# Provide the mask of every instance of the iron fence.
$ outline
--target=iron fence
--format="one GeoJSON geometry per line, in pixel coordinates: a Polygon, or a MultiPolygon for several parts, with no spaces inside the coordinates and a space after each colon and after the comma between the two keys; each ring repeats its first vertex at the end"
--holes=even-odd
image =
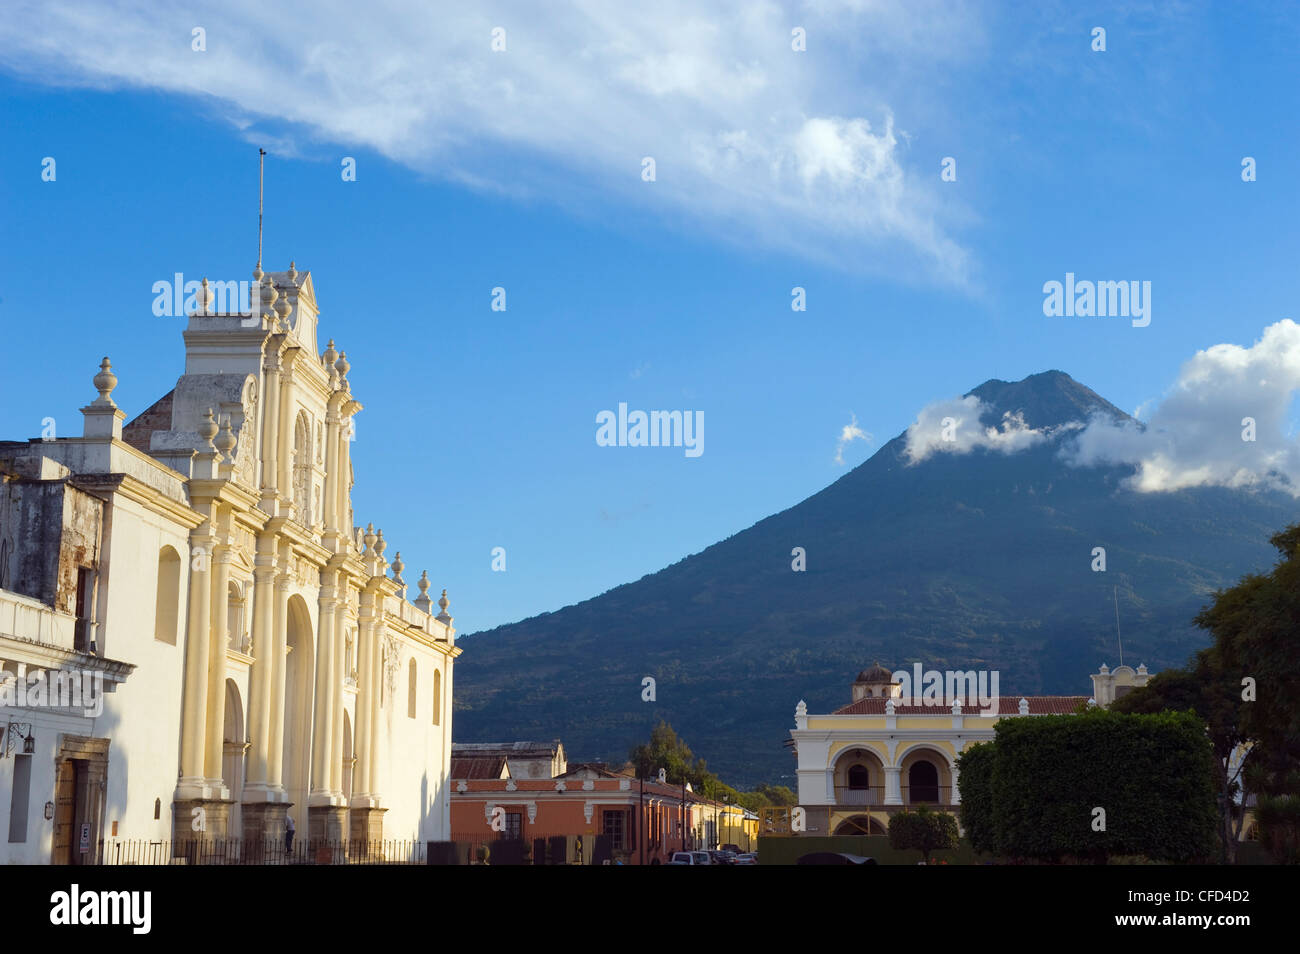
{"type": "Polygon", "coordinates": [[[222,839],[198,838],[181,841],[110,838],[99,841],[97,856],[99,863],[105,865],[248,865],[258,866],[287,865],[423,865],[427,863],[427,843],[407,840],[358,841],[324,841],[304,840],[287,847],[282,839],[222,839]]]}

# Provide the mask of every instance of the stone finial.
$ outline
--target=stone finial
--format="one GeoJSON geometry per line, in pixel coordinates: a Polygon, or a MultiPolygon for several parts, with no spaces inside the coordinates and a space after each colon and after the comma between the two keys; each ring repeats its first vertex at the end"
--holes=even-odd
{"type": "Polygon", "coordinates": [[[449,604],[447,597],[447,590],[444,588],[440,597],[437,603],[440,609],[439,619],[448,616],[447,611],[449,604]]]}
{"type": "Polygon", "coordinates": [[[199,436],[203,441],[214,449],[213,440],[217,435],[219,430],[219,426],[214,419],[213,410],[209,406],[198,428],[197,432],[199,436]]]}
{"type": "Polygon", "coordinates": [[[427,592],[430,586],[430,582],[427,576],[427,570],[425,570],[417,582],[417,586],[420,593],[420,597],[427,600],[428,598],[427,592]]]}
{"type": "Polygon", "coordinates": [[[951,713],[953,716],[962,714],[962,701],[958,698],[954,697],[951,707],[951,713]]]}
{"type": "Polygon", "coordinates": [[[224,458],[232,458],[237,441],[232,429],[230,418],[227,414],[223,419],[220,429],[215,441],[214,445],[224,458]]]}
{"type": "Polygon", "coordinates": [[[338,354],[335,348],[334,340],[332,338],[328,340],[327,348],[322,357],[323,364],[327,369],[332,368],[338,358],[338,354]]]}
{"type": "Polygon", "coordinates": [[[378,539],[374,531],[373,523],[368,523],[363,537],[363,541],[367,552],[372,552],[375,544],[378,539]]]}
{"type": "Polygon", "coordinates": [[[292,311],[292,307],[286,297],[281,296],[274,302],[273,309],[277,317],[277,327],[280,321],[287,322],[288,317],[292,311]]]}
{"type": "Polygon", "coordinates": [[[1107,664],[1103,663],[1099,670],[1099,674],[1106,675],[1110,672],[1109,668],[1107,664]]]}
{"type": "Polygon", "coordinates": [[[894,715],[896,708],[894,697],[891,697],[886,700],[885,711],[886,715],[894,715]]]}
{"type": "Polygon", "coordinates": [[[106,355],[101,363],[99,372],[93,377],[92,382],[100,394],[93,404],[103,406],[116,406],[110,395],[118,382],[117,376],[112,372],[110,359],[106,355]]]}
{"type": "Polygon", "coordinates": [[[1139,665],[1138,669],[1136,670],[1136,674],[1140,676],[1148,674],[1148,670],[1145,663],[1139,665]]]}
{"type": "Polygon", "coordinates": [[[801,699],[796,706],[795,714],[796,718],[801,718],[807,716],[807,705],[805,701],[801,699]]]}
{"type": "Polygon", "coordinates": [[[395,557],[391,564],[393,574],[392,578],[397,584],[405,585],[405,581],[401,577],[401,573],[405,566],[401,559],[400,550],[395,555],[395,557]]]}
{"type": "Polygon", "coordinates": [[[212,313],[212,306],[214,299],[214,294],[210,287],[207,279],[205,276],[202,280],[197,302],[196,314],[203,315],[208,315],[212,313]]]}
{"type": "Polygon", "coordinates": [[[374,548],[375,553],[382,561],[387,544],[384,539],[382,529],[377,531],[377,537],[374,548]]]}
{"type": "Polygon", "coordinates": [[[339,373],[341,378],[345,378],[351,366],[347,360],[345,351],[341,351],[337,360],[335,366],[339,373]]]}
{"type": "Polygon", "coordinates": [[[296,282],[297,276],[298,274],[296,270],[295,262],[291,260],[289,267],[286,274],[290,282],[296,282]]]}
{"type": "Polygon", "coordinates": [[[1022,697],[1019,701],[1018,706],[1018,715],[1029,715],[1029,705],[1026,698],[1022,697]]]}
{"type": "Polygon", "coordinates": [[[271,310],[279,296],[278,292],[269,276],[264,276],[264,280],[260,282],[260,292],[262,305],[264,310],[271,310]]]}

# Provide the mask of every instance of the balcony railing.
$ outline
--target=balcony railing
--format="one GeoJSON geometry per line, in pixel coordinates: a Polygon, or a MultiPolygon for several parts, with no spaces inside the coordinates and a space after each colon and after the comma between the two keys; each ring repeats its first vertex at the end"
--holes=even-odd
{"type": "Polygon", "coordinates": [[[911,806],[926,804],[947,806],[951,804],[952,786],[915,786],[901,785],[904,805],[911,806]]]}
{"type": "Polygon", "coordinates": [[[877,806],[882,804],[884,800],[884,786],[853,787],[847,786],[835,786],[835,800],[838,805],[866,805],[877,806]]]}
{"type": "MultiPolygon", "coordinates": [[[[845,806],[871,806],[876,807],[885,805],[885,785],[875,785],[863,788],[836,785],[835,790],[835,804],[845,806]]],[[[900,792],[903,806],[926,804],[947,806],[951,804],[952,786],[915,786],[901,785],[900,792]]]]}

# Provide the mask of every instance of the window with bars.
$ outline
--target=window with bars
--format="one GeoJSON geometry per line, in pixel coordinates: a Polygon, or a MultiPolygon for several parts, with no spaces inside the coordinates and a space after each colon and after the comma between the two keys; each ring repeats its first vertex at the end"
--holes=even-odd
{"type": "Polygon", "coordinates": [[[627,813],[623,811],[605,811],[603,817],[603,834],[610,836],[612,850],[625,850],[627,846],[627,813]]]}

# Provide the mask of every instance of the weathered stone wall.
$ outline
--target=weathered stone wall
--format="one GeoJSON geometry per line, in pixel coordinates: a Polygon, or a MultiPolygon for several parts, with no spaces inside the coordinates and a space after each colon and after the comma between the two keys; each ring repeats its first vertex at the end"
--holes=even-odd
{"type": "Polygon", "coordinates": [[[78,567],[97,568],[103,515],[102,501],[69,485],[65,479],[33,480],[10,473],[0,479],[0,587],[37,599],[59,611],[72,614],[76,611],[78,567]]]}

